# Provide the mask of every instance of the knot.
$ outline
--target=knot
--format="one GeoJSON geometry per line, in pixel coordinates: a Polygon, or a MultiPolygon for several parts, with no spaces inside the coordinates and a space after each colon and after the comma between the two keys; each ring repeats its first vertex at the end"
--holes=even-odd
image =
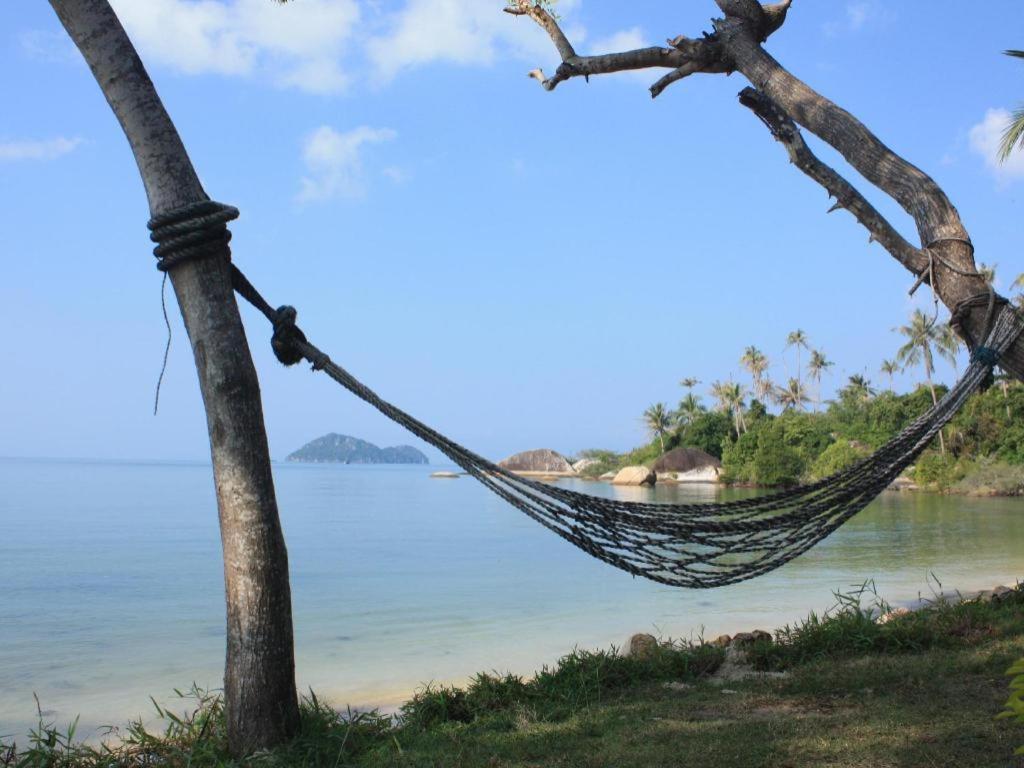
{"type": "Polygon", "coordinates": [[[297,310],[292,306],[282,306],[277,309],[275,318],[273,322],[274,330],[271,343],[274,354],[283,365],[290,366],[300,362],[305,358],[301,346],[308,343],[304,333],[296,326],[297,310]]]}
{"type": "Polygon", "coordinates": [[[990,368],[995,367],[998,363],[1001,356],[1000,352],[993,348],[985,346],[978,346],[972,351],[971,358],[971,363],[980,363],[990,368]]]}
{"type": "Polygon", "coordinates": [[[970,296],[957,303],[952,309],[949,324],[952,329],[965,340],[969,348],[974,349],[983,347],[993,327],[997,312],[1009,303],[1008,299],[995,293],[990,285],[987,291],[970,296]],[[967,321],[974,309],[986,308],[986,315],[981,333],[976,337],[970,333],[967,327],[967,321]]]}
{"type": "Polygon", "coordinates": [[[231,234],[226,225],[239,216],[238,208],[208,200],[190,204],[150,219],[147,225],[151,232],[150,239],[157,244],[153,252],[157,259],[157,267],[160,271],[167,272],[184,262],[196,259],[222,255],[229,259],[231,234]]]}

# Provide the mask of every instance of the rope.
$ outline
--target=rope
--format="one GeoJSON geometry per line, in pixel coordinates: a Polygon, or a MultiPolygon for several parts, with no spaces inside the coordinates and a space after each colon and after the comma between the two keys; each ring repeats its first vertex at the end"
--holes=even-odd
{"type": "MultiPolygon", "coordinates": [[[[1024,328],[1020,316],[1006,303],[994,317],[963,376],[940,401],[872,455],[824,480],[760,497],[719,503],[656,504],[602,498],[548,485],[519,476],[475,454],[377,395],[313,344],[296,325],[297,311],[289,305],[274,309],[236,267],[232,266],[233,288],[273,324],[272,345],[276,356],[285,366],[305,361],[436,449],[501,498],[581,550],[629,573],[671,586],[706,588],[736,583],[774,570],[816,545],[869,504],[909,466],[989,376],[1000,355],[1010,347],[1024,328]]],[[[158,265],[167,270],[185,260],[215,255],[215,248],[198,249],[187,225],[190,215],[187,209],[151,221],[154,234],[173,231],[158,247],[158,265]]],[[[219,253],[226,254],[227,238],[214,239],[210,222],[218,219],[210,204],[194,207],[196,219],[209,236],[202,243],[219,243],[219,253]]]]}

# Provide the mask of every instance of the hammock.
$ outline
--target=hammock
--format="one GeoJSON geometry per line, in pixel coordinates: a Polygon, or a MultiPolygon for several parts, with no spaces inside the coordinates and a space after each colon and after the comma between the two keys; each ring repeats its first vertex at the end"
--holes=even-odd
{"type": "MultiPolygon", "coordinates": [[[[827,479],[760,497],[720,503],[669,504],[622,501],[588,495],[524,478],[472,452],[377,395],[311,343],[295,325],[296,311],[291,307],[272,308],[235,265],[231,265],[234,289],[264,314],[275,328],[272,343],[276,357],[286,366],[305,361],[439,451],[497,495],[581,550],[628,573],[667,585],[692,588],[711,588],[740,582],[772,571],[812,548],[864,508],[917,458],[971,395],[985,384],[998,360],[1024,328],[1018,313],[1005,302],[998,311],[995,293],[988,293],[988,330],[960,380],[934,406],[870,456],[827,479]]],[[[211,201],[190,206],[150,221],[159,268],[165,272],[184,260],[225,254],[230,236],[225,223],[238,215],[237,210],[211,201]]]]}

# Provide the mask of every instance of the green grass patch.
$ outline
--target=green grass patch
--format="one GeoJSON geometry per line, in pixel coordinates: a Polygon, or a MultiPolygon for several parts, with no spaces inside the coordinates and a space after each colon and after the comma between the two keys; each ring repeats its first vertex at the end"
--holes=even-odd
{"type": "Polygon", "coordinates": [[[73,730],[42,723],[26,745],[0,745],[0,766],[7,768],[193,768],[245,766],[471,767],[652,768],[684,765],[688,768],[817,768],[903,768],[925,766],[1014,767],[1014,749],[1024,742],[1024,728],[1008,710],[1006,670],[1024,654],[1024,593],[1019,588],[999,601],[934,602],[921,610],[878,622],[878,613],[889,609],[868,586],[841,598],[834,609],[778,631],[774,639],[752,645],[748,658],[761,669],[786,671],[783,678],[754,678],[721,686],[705,682],[722,662],[723,652],[712,645],[668,643],[644,657],[624,657],[613,651],[575,650],[529,679],[509,674],[479,674],[465,687],[426,685],[393,717],[371,712],[337,712],[311,694],[302,700],[302,734],[289,745],[236,762],[228,756],[221,698],[196,689],[180,695],[186,715],[158,707],[159,729],[135,721],[104,745],[81,744],[73,730]],[[1006,707],[1006,719],[995,718],[1006,707]]]}

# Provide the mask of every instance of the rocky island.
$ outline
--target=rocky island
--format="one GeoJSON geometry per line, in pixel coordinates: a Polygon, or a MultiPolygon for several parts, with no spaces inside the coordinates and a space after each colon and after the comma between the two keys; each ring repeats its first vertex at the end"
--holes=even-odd
{"type": "Polygon", "coordinates": [[[314,440],[287,456],[286,461],[320,463],[362,464],[429,464],[427,456],[417,449],[406,445],[381,448],[369,442],[353,437],[334,433],[330,433],[314,440]]]}

